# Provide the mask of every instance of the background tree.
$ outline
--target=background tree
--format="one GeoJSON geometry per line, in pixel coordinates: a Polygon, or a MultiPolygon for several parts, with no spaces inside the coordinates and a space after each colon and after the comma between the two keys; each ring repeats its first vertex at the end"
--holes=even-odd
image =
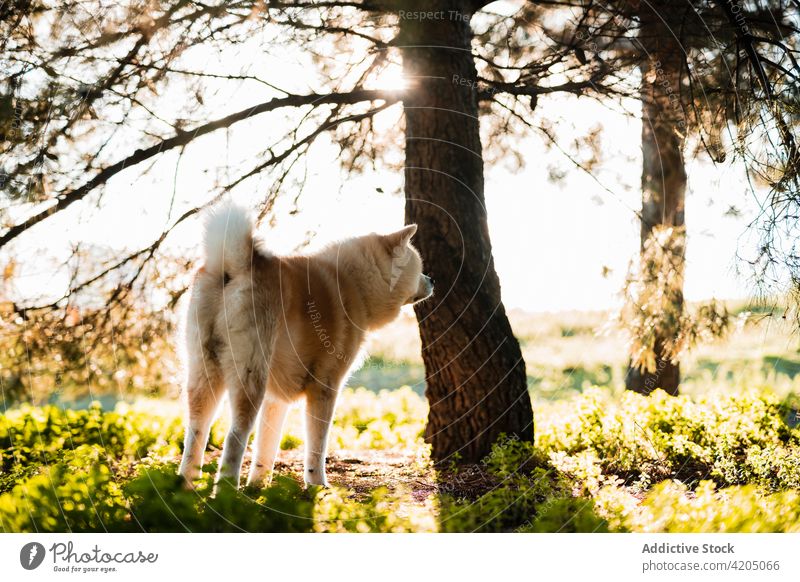
{"type": "MultiPolygon", "coordinates": [[[[796,60],[787,39],[797,39],[790,3],[780,1],[739,4],[700,1],[680,3],[624,1],[591,6],[568,39],[567,48],[593,53],[595,59],[615,55],[615,66],[638,75],[640,85],[635,94],[641,103],[642,135],[642,193],[640,249],[638,262],[625,283],[626,304],[620,318],[629,338],[631,359],[625,386],[646,395],[658,387],[677,395],[680,379],[678,357],[701,338],[716,337],[728,328],[730,321],[725,307],[713,302],[687,311],[683,298],[684,261],[686,245],[685,214],[686,173],[685,154],[706,153],[716,164],[739,156],[750,172],[763,175],[765,166],[772,167],[773,185],[781,189],[793,180],[792,163],[776,169],[774,160],[796,158],[790,133],[778,130],[772,146],[759,151],[747,136],[773,122],[779,128],[796,107],[787,98],[797,78],[796,60]],[[769,51],[764,66],[748,57],[755,52],[743,50],[755,39],[769,51]],[[764,92],[783,96],[780,100],[764,98],[764,92]],[[584,42],[575,48],[575,36],[584,42]]],[[[770,242],[761,248],[773,249],[770,242]]]]}
{"type": "MultiPolygon", "coordinates": [[[[752,82],[762,75],[750,60],[741,60],[741,33],[754,34],[768,44],[793,32],[784,1],[736,5],[734,21],[730,3],[687,2],[681,5],[662,3],[634,3],[630,14],[637,27],[637,43],[641,49],[642,149],[643,153],[641,247],[637,280],[627,282],[628,321],[636,321],[631,366],[625,382],[628,388],[646,394],[659,387],[671,394],[678,394],[680,378],[678,357],[700,337],[716,337],[730,326],[728,311],[714,302],[687,313],[683,299],[684,260],[686,247],[685,212],[686,174],[684,156],[687,145],[708,154],[714,162],[724,161],[727,148],[743,153],[747,151],[740,125],[742,110],[783,117],[787,107],[762,104],[763,90],[783,92],[794,80],[792,52],[779,52],[776,65],[757,87],[752,82]],[[734,130],[726,137],[725,127],[734,130]]],[[[791,141],[777,140],[776,145],[791,156],[791,141]]]]}
{"type": "Polygon", "coordinates": [[[639,67],[641,78],[640,97],[642,105],[642,175],[641,246],[640,258],[641,270],[652,269],[668,273],[665,283],[656,292],[662,294],[660,304],[663,310],[653,323],[654,332],[646,350],[656,356],[644,366],[631,366],[626,377],[626,388],[647,394],[659,386],[670,394],[677,394],[679,382],[679,363],[672,358],[670,348],[676,339],[671,334],[682,315],[685,241],[685,196],[687,181],[683,151],[686,134],[686,126],[681,86],[684,75],[685,50],[681,42],[683,25],[694,18],[694,12],[690,4],[677,7],[663,2],[643,3],[638,6],[639,25],[637,39],[642,51],[639,67]],[[662,261],[658,262],[648,246],[656,246],[664,242],[660,247],[668,249],[660,254],[662,261]],[[666,236],[658,235],[662,229],[666,236]]]}

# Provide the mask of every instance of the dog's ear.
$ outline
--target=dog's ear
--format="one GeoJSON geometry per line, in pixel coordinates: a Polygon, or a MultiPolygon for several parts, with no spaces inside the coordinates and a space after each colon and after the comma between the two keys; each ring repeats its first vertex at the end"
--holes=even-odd
{"type": "Polygon", "coordinates": [[[385,236],[384,238],[387,248],[390,252],[397,247],[402,248],[406,246],[417,230],[417,224],[411,224],[398,231],[385,236]]]}

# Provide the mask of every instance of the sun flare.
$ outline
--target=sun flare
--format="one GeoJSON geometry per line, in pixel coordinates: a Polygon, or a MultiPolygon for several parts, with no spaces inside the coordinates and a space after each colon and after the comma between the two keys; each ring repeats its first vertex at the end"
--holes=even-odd
{"type": "Polygon", "coordinates": [[[402,68],[398,65],[391,65],[380,72],[375,81],[375,88],[380,90],[395,91],[401,91],[407,89],[409,85],[408,79],[403,74],[402,68]]]}

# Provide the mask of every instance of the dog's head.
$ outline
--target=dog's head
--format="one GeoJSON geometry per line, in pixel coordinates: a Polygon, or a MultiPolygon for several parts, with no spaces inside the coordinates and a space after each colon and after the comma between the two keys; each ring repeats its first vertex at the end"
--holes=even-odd
{"type": "MultiPolygon", "coordinates": [[[[417,230],[417,224],[412,224],[392,234],[382,236],[382,242],[390,257],[389,270],[389,291],[393,294],[394,298],[402,301],[401,305],[419,302],[431,296],[433,292],[433,281],[423,273],[422,261],[418,252],[409,242],[417,230]]],[[[385,265],[381,265],[381,269],[385,272],[385,265]]]]}
{"type": "Polygon", "coordinates": [[[412,304],[428,298],[433,294],[433,281],[423,273],[423,264],[418,251],[411,245],[410,240],[417,230],[417,225],[409,225],[398,231],[387,235],[373,234],[358,239],[358,252],[362,254],[363,260],[359,261],[359,272],[352,274],[360,279],[359,284],[369,305],[369,310],[372,316],[370,326],[380,326],[395,318],[403,305],[412,304]]]}

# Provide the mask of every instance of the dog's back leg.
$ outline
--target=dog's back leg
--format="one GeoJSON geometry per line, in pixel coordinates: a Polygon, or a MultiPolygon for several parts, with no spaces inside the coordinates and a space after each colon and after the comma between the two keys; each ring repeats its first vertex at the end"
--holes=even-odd
{"type": "Polygon", "coordinates": [[[189,485],[199,476],[214,414],[223,396],[224,386],[221,373],[216,363],[210,362],[207,366],[190,369],[187,385],[188,411],[188,420],[186,425],[183,456],[179,472],[189,485]]]}
{"type": "Polygon", "coordinates": [[[253,365],[243,364],[237,369],[231,365],[223,364],[225,369],[226,381],[230,391],[231,424],[224,443],[217,481],[227,481],[234,486],[238,487],[241,468],[244,453],[266,390],[267,373],[265,365],[253,365]]]}
{"type": "Polygon", "coordinates": [[[188,416],[186,424],[183,456],[179,472],[190,486],[192,481],[199,476],[212,420],[224,392],[223,376],[214,347],[215,343],[213,338],[214,316],[219,300],[218,283],[200,270],[196,278],[189,309],[187,323],[188,375],[186,387],[188,406],[188,416]]]}
{"type": "Polygon", "coordinates": [[[264,296],[247,286],[225,297],[226,307],[218,325],[225,330],[222,334],[228,344],[221,354],[221,365],[229,393],[231,412],[231,425],[225,440],[217,481],[226,480],[238,487],[243,456],[259,410],[264,400],[272,352],[274,347],[276,322],[273,309],[264,302],[264,296]]]}

